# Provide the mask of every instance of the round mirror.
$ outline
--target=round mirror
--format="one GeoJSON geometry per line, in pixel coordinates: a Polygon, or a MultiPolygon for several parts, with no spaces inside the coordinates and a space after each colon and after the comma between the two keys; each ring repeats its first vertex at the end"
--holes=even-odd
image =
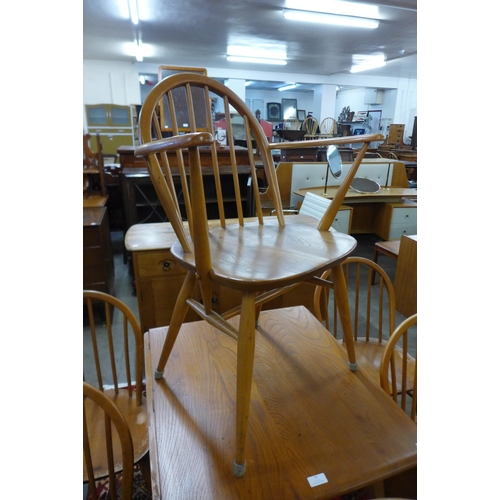
{"type": "Polygon", "coordinates": [[[326,156],[330,171],[332,173],[333,177],[337,179],[341,177],[342,171],[342,161],[340,153],[335,145],[331,145],[327,147],[326,156]]]}
{"type": "Polygon", "coordinates": [[[380,186],[377,182],[367,178],[354,178],[351,183],[350,187],[354,190],[360,193],[376,193],[380,190],[380,186]]]}

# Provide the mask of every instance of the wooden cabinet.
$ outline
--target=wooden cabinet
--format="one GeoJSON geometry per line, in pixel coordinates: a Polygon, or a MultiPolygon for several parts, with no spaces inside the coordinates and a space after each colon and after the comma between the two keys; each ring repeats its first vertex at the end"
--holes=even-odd
{"type": "Polygon", "coordinates": [[[394,288],[396,300],[396,308],[398,312],[407,317],[417,313],[417,235],[414,234],[409,236],[403,235],[401,239],[394,281],[394,288]]]}
{"type": "MultiPolygon", "coordinates": [[[[144,332],[156,327],[165,326],[169,324],[177,297],[183,282],[186,272],[173,258],[170,252],[170,247],[176,240],[175,233],[169,223],[134,224],[126,233],[125,242],[126,249],[132,254],[132,258],[141,327],[144,332]]],[[[286,307],[297,305],[304,305],[313,313],[313,300],[314,286],[302,284],[300,286],[266,304],[263,309],[286,307]]],[[[221,313],[241,304],[241,292],[214,285],[212,300],[214,310],[221,313]]],[[[190,309],[186,318],[185,322],[198,321],[200,317],[190,309]]]]}
{"type": "MultiPolygon", "coordinates": [[[[111,104],[96,104],[94,105],[86,105],[86,110],[88,133],[94,136],[99,133],[101,139],[102,149],[104,154],[117,154],[118,147],[126,145],[134,146],[134,131],[132,117],[131,107],[111,104]]],[[[91,148],[95,151],[97,145],[92,142],[95,138],[91,139],[91,148]]]]}
{"type": "MultiPolygon", "coordinates": [[[[138,168],[124,168],[120,177],[124,222],[124,233],[133,225],[141,223],[163,222],[167,220],[148,173],[146,169],[138,168]]],[[[241,164],[238,169],[240,192],[245,216],[249,217],[253,215],[254,206],[253,197],[253,191],[249,183],[250,167],[241,164]]],[[[215,193],[215,183],[212,167],[202,167],[207,209],[207,215],[209,219],[218,219],[219,216],[215,193]]],[[[224,200],[228,206],[227,217],[237,217],[236,208],[236,199],[233,184],[231,166],[220,166],[222,190],[224,194],[224,200]]],[[[174,182],[183,214],[185,217],[180,177],[176,172],[172,171],[174,182]]]]}
{"type": "Polygon", "coordinates": [[[318,148],[306,148],[302,149],[285,149],[281,151],[280,159],[284,162],[315,162],[319,160],[317,160],[318,148]]]}
{"type": "Polygon", "coordinates": [[[417,234],[417,203],[409,200],[404,200],[399,203],[384,203],[377,215],[375,230],[376,234],[385,240],[393,240],[398,239],[405,235],[417,234]]]}
{"type": "Polygon", "coordinates": [[[101,291],[113,295],[114,293],[114,266],[109,225],[107,207],[83,208],[83,289],[94,290],[101,291]]]}

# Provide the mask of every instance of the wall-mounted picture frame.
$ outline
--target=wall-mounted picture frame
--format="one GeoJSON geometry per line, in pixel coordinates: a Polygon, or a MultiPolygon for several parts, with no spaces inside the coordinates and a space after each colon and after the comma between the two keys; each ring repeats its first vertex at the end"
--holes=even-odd
{"type": "MultiPolygon", "coordinates": [[[[191,132],[189,124],[187,97],[182,89],[175,89],[172,93],[174,97],[175,105],[175,115],[179,132],[191,132]]],[[[196,131],[204,131],[208,130],[206,121],[205,100],[203,89],[199,88],[192,88],[192,97],[195,104],[195,111],[196,131]]],[[[160,81],[167,77],[177,73],[195,73],[207,76],[207,70],[204,68],[198,68],[171,66],[158,66],[158,77],[160,81]]],[[[172,132],[172,120],[170,114],[169,106],[166,96],[160,102],[160,124],[162,132],[172,132]]]]}
{"type": "Polygon", "coordinates": [[[272,122],[273,121],[281,121],[282,119],[281,108],[281,103],[272,102],[268,102],[267,105],[267,120],[272,122]]]}
{"type": "Polygon", "coordinates": [[[281,103],[282,105],[282,116],[283,120],[297,116],[297,99],[295,99],[283,98],[281,103]]]}
{"type": "Polygon", "coordinates": [[[304,110],[297,110],[297,117],[299,121],[304,121],[306,117],[306,111],[304,110]]]}

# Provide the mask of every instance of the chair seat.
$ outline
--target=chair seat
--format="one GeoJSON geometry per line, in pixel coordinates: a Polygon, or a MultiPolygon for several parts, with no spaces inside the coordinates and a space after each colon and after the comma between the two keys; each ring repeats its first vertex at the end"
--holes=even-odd
{"type": "MultiPolygon", "coordinates": [[[[353,237],[333,230],[321,232],[317,230],[318,220],[302,214],[287,218],[287,225],[281,228],[275,218],[266,219],[264,225],[259,225],[258,221],[246,222],[243,227],[236,224],[221,228],[211,229],[210,240],[213,267],[211,277],[214,282],[229,288],[247,291],[265,291],[297,283],[299,277],[305,279],[319,275],[325,270],[331,267],[332,262],[341,262],[355,249],[356,241],[353,237]]],[[[184,253],[180,244],[176,242],[171,249],[172,255],[180,261],[181,265],[190,271],[195,272],[194,253],[184,253]]]]}
{"type": "MultiPolygon", "coordinates": [[[[122,413],[129,427],[132,437],[134,452],[134,463],[136,463],[147,453],[149,448],[148,431],[148,424],[147,409],[146,405],[136,406],[135,399],[129,397],[126,389],[120,389],[118,395],[114,395],[114,389],[103,391],[109,397],[122,413]]],[[[102,409],[93,401],[86,398],[85,405],[88,423],[99,423],[98,427],[89,425],[89,438],[91,442],[100,443],[105,443],[102,409]]],[[[108,476],[109,474],[107,466],[106,446],[94,446],[90,446],[93,451],[92,459],[94,466],[94,475],[96,479],[108,476]],[[103,453],[94,453],[98,450],[103,453]]],[[[121,450],[118,436],[113,433],[113,442],[115,473],[123,469],[121,450]]],[[[83,461],[83,482],[88,481],[88,476],[86,468],[85,461],[83,461]]]]}
{"type": "MultiPolygon", "coordinates": [[[[383,354],[387,341],[378,342],[379,339],[371,338],[367,341],[358,339],[355,343],[356,358],[358,365],[358,369],[371,379],[376,384],[380,384],[380,367],[383,354]]],[[[401,389],[401,367],[402,349],[396,345],[395,351],[397,379],[397,385],[398,393],[401,389]]],[[[415,362],[414,358],[409,357],[407,369],[407,386],[408,390],[413,390],[413,383],[415,366],[415,362]]],[[[392,379],[389,372],[389,380],[392,379]]]]}

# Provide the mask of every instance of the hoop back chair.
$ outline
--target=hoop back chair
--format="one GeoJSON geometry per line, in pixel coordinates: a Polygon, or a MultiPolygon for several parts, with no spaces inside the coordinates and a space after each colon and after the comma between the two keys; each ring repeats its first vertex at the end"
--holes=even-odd
{"type": "MultiPolygon", "coordinates": [[[[178,239],[171,248],[171,253],[188,272],[177,299],[155,376],[161,378],[188,308],[194,309],[201,318],[237,341],[236,394],[236,432],[234,474],[240,477],[245,473],[245,449],[253,365],[256,321],[262,304],[304,282],[323,283],[319,277],[326,269],[333,268],[335,292],[346,313],[348,308],[342,271],[338,264],[352,252],[356,243],[350,236],[328,231],[351,182],[344,183],[320,222],[311,217],[298,215],[285,219],[271,152],[273,146],[268,141],[259,123],[241,99],[223,84],[203,75],[184,73],[170,76],[159,82],[150,92],[142,106],[139,122],[140,143],[135,154],[146,158],[151,179],[159,198],[178,239]],[[225,213],[224,198],[220,183],[220,170],[209,103],[211,93],[221,98],[227,116],[236,112],[242,117],[246,137],[255,139],[277,216],[263,217],[258,188],[254,156],[249,149],[248,162],[255,203],[255,218],[245,221],[239,191],[237,169],[234,153],[232,125],[228,122],[227,133],[233,174],[237,221],[231,223],[225,213]],[[199,147],[210,147],[219,219],[208,225],[206,205],[208,195],[205,191],[199,153],[199,147]],[[242,292],[242,302],[240,307],[218,314],[212,308],[212,283],[242,292]],[[172,178],[168,157],[173,154],[177,156],[182,187],[182,193],[187,221],[183,220],[181,208],[172,178]],[[172,137],[161,138],[162,116],[158,114],[159,102],[168,103],[169,122],[172,126],[172,137]],[[189,133],[180,136],[178,116],[183,110],[189,133]],[[228,324],[227,319],[239,314],[239,330],[228,324]],[[201,94],[205,100],[196,108],[193,101],[201,94]],[[188,165],[184,165],[182,149],[188,149],[188,165]],[[202,301],[194,300],[194,292],[198,285],[202,301]]],[[[381,140],[381,135],[356,137],[365,151],[370,141],[381,140]]],[[[304,141],[282,142],[283,149],[304,148],[304,141]]],[[[342,143],[333,139],[310,141],[311,147],[342,143]]],[[[348,332],[349,361],[355,370],[355,354],[348,332]]],[[[346,177],[352,179],[361,161],[361,157],[346,177]]],[[[342,319],[349,325],[349,319],[343,314],[342,319]]]]}
{"type": "MultiPolygon", "coordinates": [[[[396,308],[395,294],[392,282],[380,265],[366,258],[350,256],[342,264],[348,288],[352,327],[357,364],[377,386],[380,382],[380,367],[387,341],[395,328],[396,308]]],[[[314,294],[314,309],[317,320],[325,322],[326,328],[332,332],[334,337],[339,339],[342,332],[342,326],[339,321],[335,298],[329,300],[329,290],[323,287],[316,287],[314,294]]],[[[397,358],[398,378],[397,393],[401,392],[401,360],[403,356],[402,350],[397,346],[395,354],[397,358]]],[[[329,279],[330,269],[323,274],[322,278],[329,279]]],[[[412,375],[414,365],[410,362],[408,366],[412,375]]],[[[409,379],[406,384],[411,387],[412,383],[409,379]]]]}
{"type": "Polygon", "coordinates": [[[330,117],[325,117],[322,121],[319,127],[320,132],[318,136],[320,138],[329,137],[333,137],[334,134],[337,134],[337,123],[334,118],[330,117]]]}
{"type": "Polygon", "coordinates": [[[409,346],[408,331],[411,327],[417,325],[417,314],[414,314],[403,321],[394,331],[391,335],[385,347],[380,368],[380,383],[385,392],[390,395],[395,402],[416,422],[417,408],[417,359],[412,357],[408,351],[409,346]],[[411,396],[411,404],[408,405],[407,396],[411,396]],[[398,347],[402,353],[402,357],[397,355],[398,347]],[[400,390],[396,390],[397,385],[401,387],[400,390]]]}
{"type": "MultiPolygon", "coordinates": [[[[147,408],[143,401],[143,378],[144,350],[143,335],[135,315],[122,301],[104,292],[83,290],[83,299],[88,311],[90,332],[92,343],[93,366],[84,366],[84,380],[94,386],[109,397],[126,419],[132,436],[134,448],[134,463],[138,463],[145,479],[149,482],[149,449],[147,408]],[[98,307],[104,307],[105,315],[105,325],[95,320],[94,310],[98,307]]],[[[103,455],[94,460],[95,471],[99,471],[98,477],[108,476],[107,458],[103,455]]],[[[121,465],[120,456],[116,456],[114,462],[117,471],[121,465]]]]}
{"type": "Polygon", "coordinates": [[[103,475],[100,465],[103,455],[106,462],[106,477],[109,473],[109,498],[114,499],[120,498],[124,500],[132,500],[134,453],[132,438],[128,424],[121,412],[111,399],[98,389],[83,381],[83,443],[84,465],[84,482],[88,482],[91,498],[95,500],[99,498],[96,486],[96,480],[103,475]],[[122,472],[121,481],[121,496],[117,494],[118,490],[115,472],[122,472]],[[118,467],[115,466],[115,455],[120,455],[120,462],[118,467]]]}
{"type": "Polygon", "coordinates": [[[317,136],[315,135],[318,130],[319,126],[317,119],[311,116],[308,116],[303,122],[301,128],[306,131],[306,133],[304,137],[304,139],[313,139],[317,136]]]}
{"type": "Polygon", "coordinates": [[[300,126],[300,122],[296,116],[292,116],[283,120],[283,128],[286,130],[298,130],[300,126]]]}

